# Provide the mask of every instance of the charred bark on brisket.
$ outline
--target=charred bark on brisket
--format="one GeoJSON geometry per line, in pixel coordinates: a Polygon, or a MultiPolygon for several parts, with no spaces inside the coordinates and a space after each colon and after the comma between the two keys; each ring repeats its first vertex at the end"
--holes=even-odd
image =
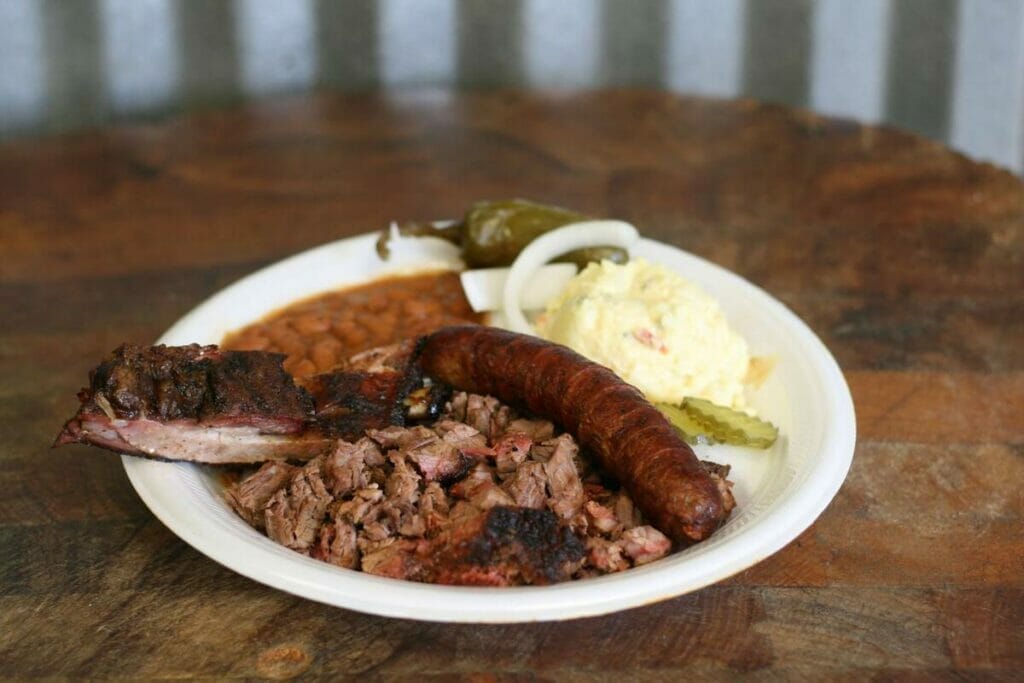
{"type": "Polygon", "coordinates": [[[78,394],[81,405],[77,414],[65,424],[54,446],[77,442],[88,443],[121,453],[163,459],[225,464],[311,458],[339,439],[356,440],[368,430],[405,424],[408,412],[427,419],[437,414],[447,395],[447,388],[438,384],[423,386],[423,377],[412,361],[413,344],[407,342],[375,358],[374,362],[311,378],[303,388],[283,369],[284,354],[255,351],[223,351],[214,346],[191,345],[178,347],[122,345],[90,372],[90,384],[78,394]],[[407,399],[414,389],[417,397],[411,404],[407,399]]]}

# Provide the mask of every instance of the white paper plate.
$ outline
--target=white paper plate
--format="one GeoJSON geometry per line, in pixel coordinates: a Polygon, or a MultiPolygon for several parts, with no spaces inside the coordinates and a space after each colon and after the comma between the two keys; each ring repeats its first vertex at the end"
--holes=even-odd
{"type": "MultiPolygon", "coordinates": [[[[123,457],[126,472],[144,502],[163,523],[186,542],[222,565],[264,584],[317,601],[367,613],[424,620],[459,622],[514,622],[563,619],[595,615],[656,602],[707,586],[749,567],[782,548],[813,523],[835,495],[848,471],[855,444],[855,417],[849,390],[837,365],[827,349],[799,318],[761,289],[712,263],[658,242],[643,240],[633,254],[664,264],[705,288],[720,301],[733,326],[747,339],[755,355],[772,355],[779,360],[772,374],[751,399],[760,414],[778,424],[782,435],[771,451],[752,451],[719,446],[698,450],[698,455],[731,465],[738,506],[727,524],[707,541],[646,566],[603,577],[544,587],[488,588],[437,586],[377,577],[315,561],[279,546],[246,525],[223,503],[222,488],[214,472],[204,467],[123,457]]],[[[228,287],[186,315],[159,340],[164,344],[217,343],[224,334],[296,299],[396,270],[454,263],[456,258],[446,246],[436,245],[430,253],[399,254],[385,265],[374,256],[372,234],[321,246],[272,265],[228,287]]]]}

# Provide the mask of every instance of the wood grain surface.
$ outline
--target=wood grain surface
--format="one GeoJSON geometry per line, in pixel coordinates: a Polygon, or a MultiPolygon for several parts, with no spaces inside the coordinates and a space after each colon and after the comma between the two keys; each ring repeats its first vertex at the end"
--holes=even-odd
{"type": "Polygon", "coordinates": [[[157,124],[0,145],[0,677],[463,679],[585,681],[782,679],[1021,680],[1024,665],[1024,185],[1014,176],[908,134],[747,102],[704,101],[648,92],[548,95],[417,92],[386,97],[328,96],[271,102],[157,124]],[[139,501],[115,456],[83,446],[48,449],[91,365],[121,341],[150,342],[200,300],[255,268],[304,248],[400,220],[458,215],[472,199],[525,196],[634,222],[648,237],[670,242],[734,270],[785,302],[821,336],[846,372],[858,412],[859,441],[850,476],[821,519],[784,550],[725,582],[667,602],[598,618],[517,626],[438,625],[374,617],[316,604],[258,585],[208,560],[172,535],[139,501]]]}

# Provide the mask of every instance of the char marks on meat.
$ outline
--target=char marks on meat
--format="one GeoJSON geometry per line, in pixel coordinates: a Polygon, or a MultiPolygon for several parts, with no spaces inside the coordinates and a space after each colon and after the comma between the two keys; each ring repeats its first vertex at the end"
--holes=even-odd
{"type": "Polygon", "coordinates": [[[117,417],[127,419],[145,417],[165,421],[196,419],[208,424],[227,425],[236,423],[257,426],[266,433],[288,434],[301,431],[312,410],[310,398],[297,388],[282,366],[283,354],[222,351],[215,346],[192,345],[179,347],[158,346],[148,347],[126,344],[118,348],[90,374],[90,387],[84,390],[87,401],[104,400],[117,417]]]}
{"type": "Polygon", "coordinates": [[[432,549],[431,574],[434,582],[445,584],[502,586],[520,584],[549,584],[569,579],[582,563],[586,549],[581,540],[549,511],[515,507],[495,506],[480,514],[464,518],[459,524],[453,525],[432,549]]]}
{"type": "Polygon", "coordinates": [[[450,391],[447,386],[424,382],[413,355],[416,343],[409,341],[356,354],[336,371],[304,379],[304,385],[312,395],[315,412],[315,428],[322,433],[339,438],[355,440],[371,429],[383,429],[393,425],[403,425],[409,420],[436,419],[450,391]]]}
{"type": "Polygon", "coordinates": [[[398,398],[405,379],[396,371],[375,373],[338,372],[311,377],[304,381],[313,398],[316,412],[315,425],[321,433],[340,438],[357,438],[368,429],[378,429],[402,423],[403,413],[401,402],[398,398]]]}
{"type": "Polygon", "coordinates": [[[268,460],[305,459],[330,443],[324,436],[304,431],[314,412],[310,395],[296,385],[282,367],[284,356],[275,353],[222,351],[213,346],[145,347],[128,344],[121,346],[90,373],[90,385],[79,393],[80,409],[60,433],[54,445],[76,442],[90,443],[122,453],[175,460],[218,463],[260,462],[268,460]]]}
{"type": "Polygon", "coordinates": [[[338,566],[394,578],[466,585],[542,584],[617,571],[656,560],[671,551],[671,541],[646,524],[625,492],[609,490],[590,472],[589,463],[569,434],[557,434],[549,421],[524,419],[489,397],[453,394],[441,419],[431,426],[389,427],[372,431],[355,443],[339,441],[335,447],[300,468],[281,463],[265,465],[227,490],[231,507],[254,526],[264,525],[269,536],[293,549],[338,566]]]}
{"type": "MultiPolygon", "coordinates": [[[[724,523],[727,514],[721,492],[689,447],[661,412],[638,391],[606,367],[589,360],[569,348],[528,335],[477,325],[441,327],[423,339],[417,359],[424,372],[435,379],[478,394],[488,394],[551,419],[572,434],[604,471],[633,495],[646,516],[678,543],[691,544],[707,538],[724,523]]],[[[467,403],[467,421],[490,437],[494,437],[497,412],[492,410],[489,428],[467,403]]]]}
{"type": "Polygon", "coordinates": [[[425,383],[412,358],[413,344],[407,342],[371,362],[356,363],[337,372],[308,378],[300,388],[283,368],[284,355],[259,351],[223,351],[214,346],[146,347],[128,344],[121,346],[90,373],[90,385],[79,393],[80,410],[64,427],[54,445],[77,442],[88,443],[122,453],[155,458],[221,464],[263,462],[269,460],[306,460],[333,446],[335,439],[358,440],[367,430],[405,424],[407,419],[436,417],[448,391],[443,385],[425,383]]]}
{"type": "MultiPolygon", "coordinates": [[[[550,421],[519,415],[493,397],[450,390],[421,377],[413,362],[415,345],[406,344],[357,358],[333,373],[310,378],[299,387],[282,368],[282,354],[222,351],[210,346],[162,347],[122,346],[90,374],[90,386],[80,392],[80,411],[65,426],[56,443],[87,442],[124,453],[210,463],[264,463],[225,491],[228,504],[249,524],[290,549],[340,567],[411,580],[474,585],[541,584],[617,571],[654,561],[671,551],[671,540],[648,523],[625,490],[612,489],[569,433],[559,433],[550,421]],[[421,416],[432,423],[410,425],[421,416]]],[[[716,490],[726,514],[734,506],[727,467],[701,462],[702,475],[716,490]]]]}

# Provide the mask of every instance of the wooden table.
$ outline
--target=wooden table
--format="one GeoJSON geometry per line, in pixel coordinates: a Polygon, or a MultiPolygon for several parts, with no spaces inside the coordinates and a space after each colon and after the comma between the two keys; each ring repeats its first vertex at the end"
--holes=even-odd
{"type": "Polygon", "coordinates": [[[910,135],[748,102],[701,101],[648,92],[569,95],[419,93],[389,97],[327,97],[280,101],[173,121],[0,146],[0,492],[0,677],[324,677],[495,680],[733,679],[739,673],[761,678],[1021,679],[1024,663],[1024,193],[1020,179],[910,135]],[[823,338],[847,374],[858,412],[859,442],[849,479],[822,518],[783,551],[727,581],[676,600],[603,617],[563,623],[500,626],[440,625],[374,617],[316,604],[256,584],[210,561],[171,535],[138,500],[117,458],[89,447],[48,448],[88,370],[103,354],[123,341],[149,342],[203,298],[262,264],[340,236],[378,229],[391,220],[456,215],[475,198],[523,196],[633,221],[648,236],[673,243],[740,273],[789,305],[823,338]]]}

